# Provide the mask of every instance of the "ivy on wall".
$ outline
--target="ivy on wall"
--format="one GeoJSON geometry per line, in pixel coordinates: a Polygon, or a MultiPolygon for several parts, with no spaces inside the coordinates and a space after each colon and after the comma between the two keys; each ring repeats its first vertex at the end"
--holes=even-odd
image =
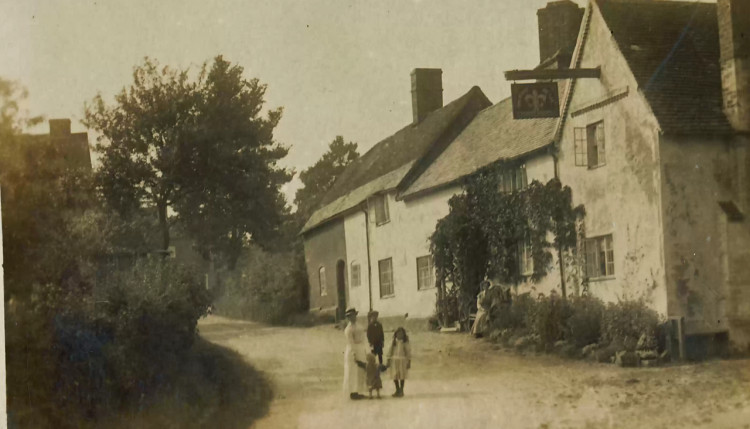
{"type": "MultiPolygon", "coordinates": [[[[517,284],[523,280],[519,258],[519,244],[529,243],[534,267],[529,279],[535,282],[543,278],[552,267],[553,251],[557,254],[559,261],[564,261],[566,253],[575,251],[585,211],[582,205],[573,208],[570,188],[562,185],[557,178],[545,184],[535,181],[523,189],[511,192],[501,192],[504,165],[484,169],[466,179],[463,193],[452,197],[449,201],[450,213],[438,222],[429,240],[437,274],[438,294],[438,314],[445,325],[466,316],[479,290],[479,284],[486,277],[497,279],[504,284],[517,284]]],[[[563,296],[565,296],[565,282],[562,278],[563,296]]]]}

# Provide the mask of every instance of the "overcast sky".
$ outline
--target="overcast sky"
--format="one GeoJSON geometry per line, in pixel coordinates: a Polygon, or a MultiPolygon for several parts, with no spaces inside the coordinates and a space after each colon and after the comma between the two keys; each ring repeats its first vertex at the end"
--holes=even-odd
{"type": "MultiPolygon", "coordinates": [[[[539,61],[536,12],[547,0],[388,0],[366,1],[324,0],[64,0],[0,0],[0,41],[0,76],[21,82],[30,92],[27,106],[32,113],[52,118],[72,118],[74,131],[82,131],[83,103],[101,92],[110,103],[114,94],[131,82],[132,68],[148,55],[163,64],[182,67],[199,65],[219,54],[245,68],[246,78],[256,77],[268,85],[267,107],[284,106],[284,114],[276,134],[276,139],[291,148],[285,164],[298,172],[315,162],[337,134],[359,143],[361,153],[411,121],[410,71],[416,67],[442,68],[445,104],[478,84],[494,104],[510,94],[510,86],[501,73],[506,70],[533,67],[539,61]]],[[[296,178],[285,190],[290,200],[300,181],[296,178]]],[[[46,125],[32,131],[47,132],[46,125]]]]}

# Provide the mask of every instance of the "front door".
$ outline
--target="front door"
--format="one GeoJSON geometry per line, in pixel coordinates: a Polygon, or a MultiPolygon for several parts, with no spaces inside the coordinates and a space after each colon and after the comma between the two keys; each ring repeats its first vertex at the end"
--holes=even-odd
{"type": "Polygon", "coordinates": [[[345,264],[343,260],[339,260],[337,264],[337,285],[338,307],[338,314],[340,319],[343,319],[347,304],[346,295],[346,281],[345,264]]]}

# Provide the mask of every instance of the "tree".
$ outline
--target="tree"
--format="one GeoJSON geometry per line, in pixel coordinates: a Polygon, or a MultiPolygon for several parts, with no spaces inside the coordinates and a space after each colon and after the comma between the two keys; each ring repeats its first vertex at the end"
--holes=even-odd
{"type": "Polygon", "coordinates": [[[347,166],[359,158],[359,154],[357,150],[357,143],[353,142],[346,143],[342,136],[337,136],[329,145],[328,151],[313,165],[299,173],[303,186],[295,192],[295,202],[301,223],[309,218],[320,203],[323,197],[347,166]]]}
{"type": "Polygon", "coordinates": [[[293,173],[276,165],[288,154],[288,149],[274,141],[273,133],[281,118],[282,108],[268,111],[265,117],[261,116],[267,86],[255,79],[247,80],[243,78],[243,67],[231,64],[218,55],[200,86],[196,113],[198,128],[197,138],[189,144],[187,162],[178,165],[184,198],[178,201],[175,207],[186,230],[194,239],[199,250],[207,255],[218,254],[230,269],[234,269],[242,249],[252,241],[262,246],[269,245],[279,237],[279,231],[288,209],[280,187],[291,180],[293,173]]]}
{"type": "Polygon", "coordinates": [[[270,110],[262,117],[266,87],[256,79],[243,79],[243,69],[217,56],[209,69],[205,63],[197,79],[191,80],[187,70],[176,70],[168,67],[160,68],[156,62],[148,59],[133,72],[134,83],[115,97],[115,106],[108,107],[98,95],[86,109],[86,124],[103,134],[96,148],[102,153],[102,166],[98,175],[100,186],[109,203],[121,213],[130,213],[142,206],[157,208],[164,249],[168,248],[170,221],[180,221],[204,256],[219,255],[232,270],[242,248],[251,240],[262,244],[273,240],[287,208],[280,187],[291,179],[292,173],[276,165],[287,153],[287,149],[273,140],[273,132],[281,117],[281,109],[270,110]],[[167,218],[170,209],[175,219],[167,218]]]}
{"type": "Polygon", "coordinates": [[[190,81],[187,71],[180,71],[167,67],[160,68],[157,62],[146,58],[144,64],[135,68],[133,74],[133,84],[116,95],[114,106],[110,107],[105,104],[101,95],[97,95],[91,104],[85,106],[85,125],[101,133],[95,148],[101,154],[101,167],[97,175],[97,180],[107,202],[122,215],[130,214],[144,204],[157,209],[164,250],[169,246],[168,210],[182,195],[178,165],[188,157],[185,148],[194,137],[196,128],[195,111],[197,100],[197,84],[190,81]]]}

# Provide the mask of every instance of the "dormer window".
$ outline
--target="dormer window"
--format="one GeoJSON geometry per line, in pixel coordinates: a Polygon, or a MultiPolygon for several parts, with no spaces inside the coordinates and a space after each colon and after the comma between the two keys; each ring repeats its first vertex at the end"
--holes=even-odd
{"type": "Polygon", "coordinates": [[[387,196],[388,195],[384,194],[373,196],[373,202],[374,206],[375,216],[376,225],[381,225],[386,223],[390,221],[388,206],[387,196]]]}

